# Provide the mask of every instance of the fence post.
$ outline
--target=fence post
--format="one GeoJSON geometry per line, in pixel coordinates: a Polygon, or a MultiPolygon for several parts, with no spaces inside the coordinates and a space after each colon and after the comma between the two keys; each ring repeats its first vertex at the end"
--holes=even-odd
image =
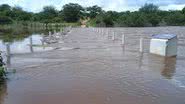
{"type": "Polygon", "coordinates": [[[6,52],[7,56],[10,56],[10,44],[8,42],[6,45],[6,50],[7,54],[6,52]]]}
{"type": "Polygon", "coordinates": [[[140,52],[143,52],[143,38],[140,38],[140,52]]]}
{"type": "Polygon", "coordinates": [[[30,38],[30,52],[33,53],[33,44],[32,35],[30,38]]]}
{"type": "Polygon", "coordinates": [[[55,29],[54,31],[54,35],[56,35],[57,31],[55,29]]]}
{"type": "Polygon", "coordinates": [[[44,46],[44,34],[42,34],[42,40],[41,38],[42,46],[44,46]]]}
{"type": "Polygon", "coordinates": [[[112,36],[112,40],[115,40],[115,33],[113,31],[112,36]]]}
{"type": "Polygon", "coordinates": [[[108,29],[106,34],[109,35],[109,32],[108,29]]]}
{"type": "Polygon", "coordinates": [[[50,30],[49,32],[49,36],[53,35],[52,34],[50,30]]]}
{"type": "Polygon", "coordinates": [[[125,35],[123,33],[122,38],[122,45],[126,44],[125,43],[125,35]]]}

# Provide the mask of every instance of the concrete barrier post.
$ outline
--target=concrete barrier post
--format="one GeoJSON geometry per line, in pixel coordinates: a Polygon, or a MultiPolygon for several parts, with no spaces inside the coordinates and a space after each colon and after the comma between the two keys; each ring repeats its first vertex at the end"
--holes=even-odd
{"type": "Polygon", "coordinates": [[[55,36],[57,32],[55,31],[57,30],[54,30],[54,34],[55,36]]]}
{"type": "Polygon", "coordinates": [[[6,52],[7,56],[10,56],[10,44],[8,42],[6,45],[6,52]]]}
{"type": "Polygon", "coordinates": [[[112,35],[112,40],[115,40],[115,32],[113,32],[112,35]]]}
{"type": "Polygon", "coordinates": [[[125,43],[125,35],[123,33],[122,38],[122,45],[126,44],[125,43]]]}
{"type": "Polygon", "coordinates": [[[140,52],[143,52],[143,38],[140,38],[140,52]]]}
{"type": "Polygon", "coordinates": [[[30,39],[30,52],[33,52],[33,42],[32,37],[28,38],[30,39]]]}
{"type": "Polygon", "coordinates": [[[53,35],[52,34],[50,30],[49,32],[49,36],[53,35]]]}

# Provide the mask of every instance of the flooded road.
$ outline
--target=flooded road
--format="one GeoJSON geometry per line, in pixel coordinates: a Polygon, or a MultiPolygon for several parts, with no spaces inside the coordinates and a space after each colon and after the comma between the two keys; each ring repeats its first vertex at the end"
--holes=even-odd
{"type": "Polygon", "coordinates": [[[17,70],[15,74],[10,74],[7,82],[0,87],[0,104],[185,104],[185,35],[184,33],[185,27],[157,27],[155,28],[105,28],[100,30],[105,32],[103,33],[97,32],[90,28],[73,28],[71,32],[61,40],[61,42],[49,45],[51,47],[58,47],[58,50],[53,50],[42,52],[38,52],[19,54],[13,54],[11,58],[11,67],[17,70]],[[166,58],[148,53],[151,34],[168,33],[175,34],[179,37],[178,44],[178,53],[177,57],[166,58]],[[139,52],[139,41],[140,37],[144,37],[144,53],[139,52]],[[122,34],[125,34],[125,45],[121,46],[121,38],[122,34]],[[115,32],[115,41],[111,40],[112,32],[115,32]],[[109,34],[106,34],[108,30],[109,34]]]}

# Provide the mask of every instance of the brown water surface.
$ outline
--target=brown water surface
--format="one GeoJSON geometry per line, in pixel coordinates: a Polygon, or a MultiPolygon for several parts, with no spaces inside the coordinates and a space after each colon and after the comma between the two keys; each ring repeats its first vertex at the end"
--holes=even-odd
{"type": "Polygon", "coordinates": [[[184,33],[185,27],[158,27],[154,28],[103,28],[104,31],[109,31],[109,36],[106,34],[100,34],[88,28],[75,28],[62,40],[63,42],[50,45],[57,47],[62,49],[43,52],[29,53],[14,55],[11,58],[11,67],[17,69],[17,73],[8,75],[10,80],[4,85],[2,85],[0,93],[0,104],[185,104],[185,37],[184,33]],[[178,35],[178,53],[177,57],[167,58],[155,55],[149,54],[149,39],[151,35],[159,33],[170,33],[178,35]],[[139,53],[139,38],[144,36],[144,53],[139,53]],[[121,44],[121,36],[124,32],[127,41],[123,47],[121,44]],[[116,33],[116,41],[111,41],[111,35],[113,31],[116,33]],[[63,50],[63,47],[70,47],[65,50],[63,50]]]}

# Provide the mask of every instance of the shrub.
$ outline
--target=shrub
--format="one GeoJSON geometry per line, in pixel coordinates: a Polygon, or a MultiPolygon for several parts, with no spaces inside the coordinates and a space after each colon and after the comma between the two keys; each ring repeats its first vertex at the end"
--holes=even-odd
{"type": "Polygon", "coordinates": [[[13,23],[12,19],[6,16],[0,16],[0,25],[11,24],[13,23]]]}
{"type": "Polygon", "coordinates": [[[2,67],[0,67],[0,80],[4,79],[6,77],[6,73],[4,68],[2,67]]]}
{"type": "Polygon", "coordinates": [[[0,80],[4,79],[6,75],[5,68],[2,66],[5,65],[3,61],[3,59],[1,55],[1,52],[0,54],[0,80]]]}

